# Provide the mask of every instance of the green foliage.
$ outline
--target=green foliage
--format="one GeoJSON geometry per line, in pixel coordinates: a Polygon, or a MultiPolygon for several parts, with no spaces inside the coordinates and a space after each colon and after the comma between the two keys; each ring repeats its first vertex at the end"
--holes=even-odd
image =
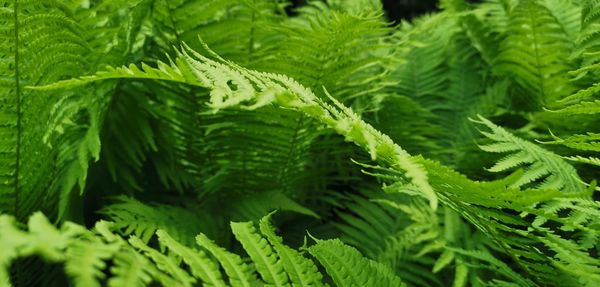
{"type": "MultiPolygon", "coordinates": [[[[164,285],[191,286],[196,283],[201,283],[205,286],[255,286],[259,284],[265,286],[324,286],[323,278],[314,261],[298,251],[282,243],[282,239],[276,234],[268,216],[260,221],[260,234],[252,222],[231,222],[231,229],[250,257],[252,265],[245,263],[240,256],[218,246],[203,234],[198,235],[195,247],[183,245],[162,229],[153,234],[159,242],[160,250],[150,247],[135,235],[126,239],[115,233],[120,228],[106,221],[98,221],[93,231],[68,221],[58,230],[39,212],[30,217],[27,230],[21,229],[13,216],[0,215],[0,243],[9,249],[0,256],[0,282],[4,285],[10,285],[8,268],[15,259],[38,256],[50,262],[61,262],[65,264],[65,273],[72,278],[75,286],[100,286],[106,279],[109,286],[144,286],[153,281],[164,285]],[[168,255],[160,251],[168,249],[168,255]],[[214,258],[209,257],[206,252],[212,254],[214,258]],[[110,267],[109,262],[116,263],[110,267]],[[225,272],[221,273],[221,266],[225,272]]],[[[338,240],[318,241],[307,248],[310,254],[322,264],[338,286],[377,286],[382,283],[388,286],[402,286],[402,281],[386,266],[365,258],[356,250],[338,240]],[[362,270],[360,274],[352,274],[352,270],[362,270]],[[341,266],[342,270],[330,269],[334,266],[341,266]]]]}
{"type": "Polygon", "coordinates": [[[60,1],[0,0],[0,286],[589,286],[600,283],[600,205],[596,180],[600,170],[599,27],[600,2],[593,0],[489,0],[476,5],[464,0],[441,1],[439,11],[400,23],[390,23],[379,0],[310,1],[295,8],[286,0],[135,0],[80,0],[60,1]]]}

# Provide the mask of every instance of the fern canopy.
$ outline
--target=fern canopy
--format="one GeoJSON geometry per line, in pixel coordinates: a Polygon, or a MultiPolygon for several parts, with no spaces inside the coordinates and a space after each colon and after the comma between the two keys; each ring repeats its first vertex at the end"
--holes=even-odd
{"type": "Polygon", "coordinates": [[[567,286],[596,286],[600,280],[600,205],[596,183],[600,164],[599,71],[599,0],[490,0],[484,1],[442,0],[436,12],[395,23],[389,20],[389,7],[376,0],[322,0],[299,4],[289,0],[78,0],[62,1],[0,0],[0,286],[567,286]]]}

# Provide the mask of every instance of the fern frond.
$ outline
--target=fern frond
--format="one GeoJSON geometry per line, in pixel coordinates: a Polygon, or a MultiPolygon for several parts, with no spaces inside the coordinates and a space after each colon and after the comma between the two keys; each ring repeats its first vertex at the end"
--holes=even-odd
{"type": "Polygon", "coordinates": [[[167,248],[179,256],[190,267],[192,275],[200,279],[205,282],[205,286],[220,286],[224,287],[227,286],[223,280],[218,265],[210,259],[207,256],[204,252],[192,249],[180,243],[174,239],[164,230],[157,230],[156,234],[160,243],[166,248],[167,248]]]}
{"type": "Polygon", "coordinates": [[[321,263],[332,277],[333,281],[339,286],[405,286],[401,280],[386,266],[380,263],[361,257],[360,253],[352,247],[343,244],[340,240],[335,239],[333,240],[319,240],[315,245],[308,247],[308,251],[321,263]]]}
{"type": "Polygon", "coordinates": [[[324,286],[322,282],[322,276],[314,262],[304,257],[297,251],[284,244],[282,238],[276,235],[274,226],[270,222],[272,214],[270,214],[260,219],[260,231],[272,246],[277,253],[282,264],[289,277],[290,283],[294,286],[324,286]]]}
{"type": "MultiPolygon", "coordinates": [[[[404,170],[409,178],[417,185],[430,201],[432,207],[437,207],[437,199],[434,192],[427,183],[427,174],[416,165],[406,151],[394,144],[392,140],[361,120],[359,116],[333,99],[336,107],[326,104],[308,89],[297,82],[283,75],[264,73],[245,69],[235,64],[223,60],[215,61],[207,58],[186,47],[177,63],[186,63],[197,79],[192,84],[199,83],[203,86],[211,89],[211,95],[209,105],[215,112],[219,110],[236,106],[247,109],[255,109],[276,102],[280,107],[295,109],[326,125],[367,151],[372,157],[404,170]],[[237,87],[233,90],[228,83],[232,83],[237,87]]],[[[54,87],[59,87],[63,84],[58,82],[54,87]]]]}
{"type": "Polygon", "coordinates": [[[409,45],[405,51],[401,51],[399,57],[402,59],[406,59],[406,63],[401,63],[392,74],[391,77],[399,82],[397,88],[400,94],[408,96],[418,100],[425,106],[432,104],[432,97],[434,98],[444,91],[446,86],[444,81],[448,78],[444,75],[446,71],[444,66],[445,56],[443,47],[448,45],[453,34],[458,31],[453,19],[443,15],[432,15],[421,19],[413,26],[407,25],[401,28],[398,33],[397,37],[405,38],[405,45],[409,45]]]}
{"type": "Polygon", "coordinates": [[[289,283],[289,279],[284,271],[283,264],[268,241],[259,234],[252,222],[247,222],[241,223],[231,222],[231,228],[236,238],[240,242],[255,264],[255,267],[267,284],[274,286],[291,286],[289,283]]]}
{"type": "Polygon", "coordinates": [[[185,208],[163,204],[146,204],[132,198],[123,196],[116,198],[114,203],[103,208],[100,212],[115,222],[113,227],[122,230],[125,235],[135,234],[142,242],[147,243],[153,236],[157,230],[162,229],[168,232],[177,240],[190,246],[193,245],[193,237],[202,231],[206,231],[210,220],[202,214],[197,213],[185,208]]]}
{"type": "MultiPolygon", "coordinates": [[[[58,163],[50,159],[57,154],[47,146],[56,145],[64,149],[77,148],[78,143],[82,144],[80,148],[81,162],[87,162],[92,157],[97,156],[97,152],[89,152],[88,144],[95,146],[91,150],[97,150],[97,140],[83,140],[79,131],[67,128],[67,135],[75,136],[76,142],[54,140],[46,141],[47,134],[58,126],[55,121],[63,120],[83,109],[71,102],[72,95],[58,94],[44,95],[44,100],[25,89],[25,85],[48,83],[67,77],[77,76],[89,68],[84,55],[91,52],[84,39],[83,29],[69,16],[71,12],[66,6],[52,1],[44,1],[47,6],[42,6],[30,1],[2,1],[3,32],[0,48],[0,70],[3,78],[0,82],[0,101],[4,104],[0,107],[2,140],[0,140],[2,181],[0,210],[16,215],[22,220],[35,210],[52,206],[56,201],[44,202],[45,189],[66,177],[52,178],[51,174],[54,169],[60,170],[63,175],[71,173],[71,177],[81,178],[85,175],[76,171],[77,167],[69,168],[71,162],[62,157],[58,163]]],[[[70,124],[77,127],[81,123],[71,119],[70,124]]],[[[97,137],[92,130],[90,138],[97,137]]]]}
{"type": "Polygon", "coordinates": [[[578,77],[582,77],[591,72],[595,75],[597,75],[596,69],[600,60],[600,56],[598,55],[600,28],[598,24],[598,18],[600,15],[600,3],[595,0],[582,1],[581,22],[581,30],[578,36],[577,43],[577,48],[574,53],[577,57],[582,58],[581,69],[575,72],[578,77]]]}
{"type": "Polygon", "coordinates": [[[82,86],[93,82],[114,79],[145,79],[169,81],[184,83],[192,85],[202,86],[201,82],[199,82],[189,69],[187,65],[179,59],[169,65],[161,61],[157,61],[157,67],[155,68],[143,63],[140,68],[133,64],[126,66],[114,68],[107,66],[105,70],[97,72],[94,76],[86,76],[62,81],[44,86],[33,86],[28,88],[35,90],[42,90],[65,89],[82,86]]]}
{"type": "Polygon", "coordinates": [[[566,193],[555,190],[532,189],[522,190],[506,188],[522,177],[519,173],[497,182],[473,182],[458,174],[433,162],[425,163],[430,172],[431,180],[445,202],[498,244],[530,277],[536,283],[540,282],[570,286],[590,285],[599,274],[597,269],[598,263],[588,252],[594,248],[589,245],[572,244],[574,240],[589,242],[588,238],[598,238],[598,232],[594,227],[598,203],[590,200],[588,192],[576,192],[566,193]],[[578,215],[571,217],[561,217],[559,210],[551,206],[567,205],[567,201],[575,205],[578,215]],[[574,232],[572,236],[562,233],[567,230],[574,232]],[[569,254],[578,254],[574,257],[569,257],[569,254]],[[584,273],[575,270],[589,270],[584,273]],[[581,223],[575,218],[582,218],[581,223]],[[512,214],[506,211],[512,209],[512,214]]]}
{"type": "Polygon", "coordinates": [[[554,107],[556,101],[570,94],[574,90],[565,74],[571,68],[566,60],[571,52],[571,47],[565,31],[559,22],[546,7],[533,0],[518,1],[518,5],[508,13],[510,20],[506,38],[501,45],[500,53],[497,58],[495,68],[498,73],[511,76],[525,91],[521,96],[528,97],[537,105],[554,107]]]}
{"type": "Polygon", "coordinates": [[[174,284],[178,286],[191,286],[197,281],[195,279],[179,266],[178,262],[166,255],[146,245],[142,240],[135,236],[132,236],[128,241],[131,246],[136,249],[154,262],[156,268],[169,275],[173,278],[164,277],[166,278],[159,278],[159,280],[169,280],[167,281],[162,281],[163,285],[170,285],[174,284]],[[168,284],[164,283],[168,282],[168,284]]]}
{"type": "Polygon", "coordinates": [[[476,123],[486,126],[491,132],[482,132],[483,135],[494,141],[494,143],[480,146],[484,151],[498,153],[504,153],[511,152],[512,154],[502,159],[493,166],[489,170],[493,172],[502,172],[519,166],[526,165],[527,167],[525,171],[518,180],[511,184],[511,187],[522,187],[543,180],[538,186],[539,189],[556,189],[571,192],[577,192],[585,190],[584,186],[576,171],[571,165],[567,163],[559,156],[536,145],[521,139],[511,134],[500,127],[495,125],[488,120],[480,116],[476,123]]]}
{"type": "Polygon", "coordinates": [[[571,1],[565,0],[543,0],[541,2],[543,6],[547,8],[554,17],[568,37],[573,47],[577,40],[579,33],[580,35],[582,20],[582,13],[580,5],[571,1]]]}
{"type": "Polygon", "coordinates": [[[208,250],[220,263],[229,279],[229,284],[235,287],[248,287],[256,285],[257,279],[251,267],[245,263],[239,255],[228,252],[227,250],[217,245],[203,234],[199,234],[196,238],[198,244],[208,250]]]}
{"type": "Polygon", "coordinates": [[[596,100],[594,101],[582,101],[578,103],[553,111],[565,115],[570,115],[591,114],[595,114],[600,113],[600,100],[596,100]]]}
{"type": "Polygon", "coordinates": [[[78,186],[83,193],[89,162],[98,160],[100,151],[100,131],[112,88],[112,84],[99,85],[95,90],[75,90],[59,92],[44,92],[25,89],[31,85],[40,85],[95,72],[100,64],[122,65],[135,49],[130,47],[140,28],[139,18],[144,14],[128,13],[143,6],[122,5],[119,19],[130,24],[126,27],[115,26],[108,28],[113,23],[105,18],[116,17],[116,12],[102,14],[104,22],[95,17],[85,17],[100,11],[95,9],[84,9],[73,4],[51,1],[1,1],[3,30],[0,48],[0,70],[4,78],[0,83],[2,98],[2,126],[1,159],[2,189],[0,198],[5,199],[7,195],[14,199],[12,203],[2,203],[1,210],[10,211],[23,221],[32,212],[39,209],[58,214],[59,219],[80,217],[73,212],[82,204],[76,201],[71,205],[72,200],[78,198],[72,191],[78,186]],[[111,42],[111,48],[107,48],[106,42],[111,42]]]}
{"type": "Polygon", "coordinates": [[[153,12],[152,19],[153,29],[152,38],[160,48],[161,54],[175,52],[173,48],[183,42],[189,43],[194,48],[201,48],[197,41],[198,37],[229,59],[252,66],[267,56],[270,49],[270,44],[267,40],[272,38],[272,34],[268,27],[282,21],[285,16],[281,5],[278,1],[262,0],[255,1],[213,0],[208,1],[196,0],[186,0],[168,1],[162,0],[153,2],[153,12]]]}
{"type": "Polygon", "coordinates": [[[114,243],[104,244],[100,238],[92,236],[91,234],[83,230],[81,226],[69,224],[65,233],[81,234],[79,236],[85,238],[85,240],[75,240],[69,244],[66,254],[65,272],[72,277],[75,286],[85,286],[98,287],[102,286],[99,281],[105,279],[106,275],[103,271],[107,268],[106,262],[115,256],[115,253],[119,251],[120,246],[114,243]]]}
{"type": "Polygon", "coordinates": [[[471,268],[481,268],[492,269],[496,272],[504,276],[517,286],[535,286],[535,284],[529,280],[523,277],[519,274],[513,270],[506,264],[493,256],[490,252],[486,250],[482,250],[472,251],[468,250],[452,249],[455,253],[461,254],[467,257],[475,259],[480,262],[474,263],[465,263],[469,265],[472,264],[471,268]]]}

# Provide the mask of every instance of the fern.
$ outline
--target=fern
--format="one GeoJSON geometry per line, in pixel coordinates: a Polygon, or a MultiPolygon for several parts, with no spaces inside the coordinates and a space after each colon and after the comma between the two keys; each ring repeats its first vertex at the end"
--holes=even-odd
{"type": "Polygon", "coordinates": [[[559,100],[571,93],[573,89],[564,73],[569,70],[569,64],[563,60],[569,56],[570,47],[565,31],[559,22],[546,7],[535,1],[519,1],[518,5],[509,12],[509,20],[507,36],[502,43],[501,50],[496,60],[497,64],[496,68],[499,73],[513,75],[516,81],[525,91],[522,95],[527,96],[533,101],[543,106],[553,106],[555,101],[559,100]]]}
{"type": "Polygon", "coordinates": [[[542,189],[554,189],[572,192],[584,191],[584,187],[574,168],[563,160],[560,156],[518,138],[499,127],[482,117],[476,123],[484,125],[491,130],[491,133],[486,132],[482,132],[485,136],[494,141],[494,143],[480,146],[484,151],[497,153],[516,152],[502,159],[488,170],[495,172],[499,172],[525,164],[529,165],[525,171],[518,180],[511,184],[511,187],[522,187],[528,184],[538,181],[543,181],[537,188],[542,189]]]}
{"type": "MultiPolygon", "coordinates": [[[[407,171],[407,176],[413,179],[430,200],[433,207],[437,206],[437,201],[433,192],[426,182],[426,173],[413,163],[408,153],[398,146],[394,145],[390,138],[380,133],[364,122],[354,113],[334,100],[337,107],[326,104],[309,90],[288,77],[282,75],[263,73],[244,69],[230,62],[223,61],[219,62],[211,60],[186,48],[182,53],[175,67],[170,71],[191,70],[197,78],[190,84],[208,87],[212,89],[209,105],[214,111],[239,105],[243,108],[250,109],[255,109],[274,102],[283,107],[298,110],[320,121],[355,143],[368,151],[373,159],[379,159],[393,166],[397,166],[407,171]],[[234,91],[228,86],[229,81],[235,83],[237,87],[234,91]],[[215,78],[216,74],[224,78],[215,78]],[[260,78],[266,77],[266,81],[260,78]]],[[[98,77],[92,76],[82,79],[66,80],[40,89],[48,89],[63,88],[83,84],[90,81],[97,81],[106,79],[110,72],[102,73],[98,77]]],[[[140,70],[130,70],[133,74],[127,77],[147,78],[152,77],[156,80],[170,80],[171,74],[164,74],[153,72],[157,69],[147,68],[152,72],[151,76],[140,70]]]]}
{"type": "Polygon", "coordinates": [[[0,0],[0,261],[0,286],[575,286],[595,286],[600,280],[600,231],[597,177],[600,164],[598,153],[598,1],[532,0],[440,1],[439,10],[408,20],[390,22],[393,11],[379,0],[278,1],[264,0],[155,0],[86,0],[56,1],[0,0]]]}
{"type": "MultiPolygon", "coordinates": [[[[95,233],[78,225],[66,222],[61,229],[55,229],[40,212],[30,218],[27,231],[21,230],[10,216],[2,215],[0,219],[1,243],[12,248],[12,253],[2,253],[1,259],[0,278],[4,284],[11,284],[6,272],[11,262],[18,258],[38,255],[48,260],[64,263],[66,272],[73,280],[75,286],[100,286],[100,279],[108,279],[109,286],[145,286],[154,281],[167,285],[190,286],[199,280],[209,286],[227,286],[217,265],[203,251],[183,245],[172,238],[167,232],[160,230],[155,233],[161,246],[173,252],[175,256],[168,256],[142,242],[138,237],[133,236],[127,241],[111,231],[117,229],[109,223],[101,221],[97,223],[95,233]],[[105,278],[103,271],[109,268],[107,263],[111,259],[117,263],[110,268],[110,278],[105,278]],[[82,248],[88,251],[87,256],[81,256],[82,248]],[[189,268],[189,272],[182,265],[183,261],[189,268]],[[81,264],[76,269],[74,264],[81,264]]],[[[258,233],[252,222],[240,223],[232,223],[232,229],[250,256],[256,270],[267,284],[271,283],[287,285],[289,271],[294,284],[301,282],[311,282],[301,286],[322,285],[322,274],[318,271],[314,262],[300,253],[282,244],[281,239],[274,233],[267,216],[261,223],[264,234],[258,233]],[[269,242],[275,242],[276,254],[269,242]],[[279,255],[284,257],[292,260],[280,260],[279,255]],[[305,265],[302,271],[296,268],[305,265]]],[[[371,278],[382,278],[380,282],[374,282],[375,286],[380,283],[392,286],[402,286],[400,279],[384,266],[380,264],[362,257],[357,251],[340,242],[318,241],[308,249],[328,270],[338,286],[354,286],[371,278]],[[340,264],[347,268],[366,268],[356,281],[338,277],[337,270],[328,269],[332,264],[340,264]],[[343,255],[338,258],[330,258],[330,252],[336,249],[341,250],[343,255]],[[333,249],[329,248],[332,243],[336,245],[333,249]]],[[[232,286],[250,286],[256,283],[251,267],[242,262],[241,258],[215,245],[203,235],[198,235],[198,243],[212,253],[224,269],[232,286]]]]}

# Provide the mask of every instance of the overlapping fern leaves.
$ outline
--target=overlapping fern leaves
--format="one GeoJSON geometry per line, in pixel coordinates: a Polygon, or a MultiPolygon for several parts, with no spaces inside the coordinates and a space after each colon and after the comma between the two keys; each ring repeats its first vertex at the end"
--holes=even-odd
{"type": "Polygon", "coordinates": [[[257,285],[290,286],[325,286],[323,281],[324,275],[319,271],[315,262],[320,262],[337,286],[403,286],[402,281],[385,265],[362,257],[357,250],[337,240],[317,240],[315,244],[304,248],[316,261],[305,256],[304,252],[293,249],[284,244],[269,221],[268,215],[260,221],[260,232],[252,222],[231,222],[231,229],[252,260],[252,265],[243,261],[241,257],[220,247],[203,234],[197,235],[195,246],[187,246],[177,241],[164,229],[149,234],[157,239],[162,248],[169,250],[169,257],[156,249],[150,247],[139,237],[131,236],[127,241],[116,234],[120,228],[106,221],[97,222],[93,231],[67,221],[59,230],[40,213],[36,213],[29,218],[27,230],[21,229],[13,217],[2,215],[0,219],[0,241],[7,250],[0,255],[0,284],[9,285],[8,267],[14,260],[38,255],[51,262],[65,263],[65,272],[73,278],[74,286],[126,286],[145,286],[153,282],[168,286],[193,286],[197,283],[210,286],[253,286],[257,285]],[[361,273],[354,272],[362,269],[361,273]]]}
{"type": "Polygon", "coordinates": [[[0,215],[0,285],[72,284],[76,286],[199,286],[327,286],[516,286],[593,286],[600,281],[600,218],[596,187],[598,157],[598,23],[598,1],[529,0],[491,1],[476,5],[460,1],[442,1],[443,11],[395,26],[386,22],[378,1],[314,1],[288,15],[287,1],[250,0],[230,1],[19,1],[0,2],[0,189],[0,211],[14,216],[0,215]],[[67,221],[58,229],[36,210],[44,210],[52,221],[74,220],[96,228],[90,229],[67,221]],[[30,280],[28,273],[46,270],[38,279],[30,280]],[[314,244],[302,243],[308,229],[314,244]],[[56,276],[62,266],[68,278],[56,276]],[[271,210],[280,211],[271,224],[271,210]],[[29,217],[28,230],[20,223],[29,217]],[[500,160],[495,153],[509,153],[500,160]]]}

